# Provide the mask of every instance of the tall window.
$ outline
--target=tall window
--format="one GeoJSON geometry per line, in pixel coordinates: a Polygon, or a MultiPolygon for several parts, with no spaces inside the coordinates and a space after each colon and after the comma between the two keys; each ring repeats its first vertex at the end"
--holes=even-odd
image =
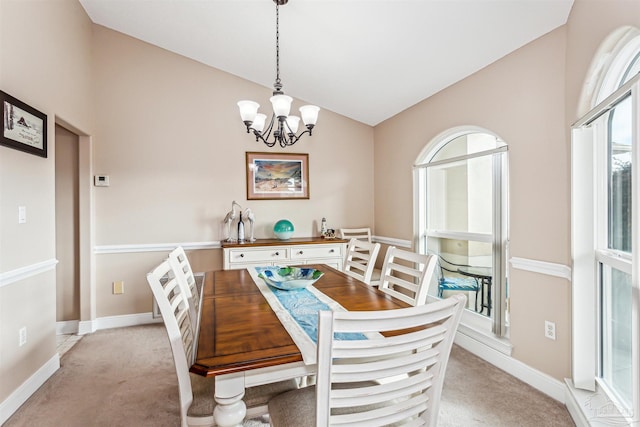
{"type": "Polygon", "coordinates": [[[464,130],[454,130],[438,138],[427,147],[416,163],[415,170],[417,189],[416,199],[418,246],[419,252],[439,255],[437,283],[429,287],[433,297],[445,297],[452,293],[465,292],[468,298],[468,318],[482,329],[491,330],[501,336],[505,334],[507,298],[506,273],[506,153],[507,146],[497,137],[483,130],[468,129],[464,130]]]}
{"type": "Polygon", "coordinates": [[[640,213],[637,208],[638,184],[637,161],[640,118],[640,36],[636,30],[636,35],[620,48],[602,76],[595,96],[593,109],[574,125],[572,143],[572,199],[573,287],[573,326],[574,344],[573,378],[577,387],[589,389],[603,395],[612,404],[610,410],[589,415],[605,418],[625,418],[627,422],[638,421],[640,408],[639,361],[640,340],[638,326],[638,228],[640,224],[640,213]]]}

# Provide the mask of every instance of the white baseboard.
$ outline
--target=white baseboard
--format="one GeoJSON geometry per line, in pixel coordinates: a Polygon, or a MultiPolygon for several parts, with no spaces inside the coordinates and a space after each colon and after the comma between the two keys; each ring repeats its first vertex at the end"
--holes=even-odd
{"type": "Polygon", "coordinates": [[[545,394],[564,404],[565,402],[565,388],[562,382],[515,359],[494,348],[492,348],[469,336],[463,334],[458,331],[455,338],[455,343],[466,350],[535,388],[545,394]]]}
{"type": "Polygon", "coordinates": [[[0,403],[0,426],[19,409],[18,408],[60,368],[60,359],[57,352],[55,355],[41,367],[29,378],[15,390],[11,393],[7,399],[0,403]]]}
{"type": "Polygon", "coordinates": [[[59,335],[73,334],[77,334],[79,329],[79,322],[77,319],[72,321],[60,321],[56,322],[56,334],[59,335]]]}
{"type": "MultiPolygon", "coordinates": [[[[162,318],[154,318],[151,312],[128,315],[103,317],[92,321],[76,321],[56,322],[56,334],[77,333],[81,335],[94,332],[100,329],[106,329],[156,323],[162,323],[162,318]]],[[[26,381],[20,386],[4,401],[0,403],[0,426],[40,387],[60,368],[60,359],[57,352],[49,361],[39,369],[26,381]]]]}
{"type": "Polygon", "coordinates": [[[124,315],[102,317],[91,321],[83,321],[79,322],[78,335],[82,335],[96,332],[98,330],[132,326],[156,323],[162,323],[162,318],[153,317],[152,312],[147,313],[143,313],[124,315]]]}
{"type": "Polygon", "coordinates": [[[96,330],[115,328],[148,324],[155,323],[162,323],[162,318],[154,318],[151,312],[146,313],[142,313],[127,315],[114,316],[104,317],[96,319],[96,330]]]}

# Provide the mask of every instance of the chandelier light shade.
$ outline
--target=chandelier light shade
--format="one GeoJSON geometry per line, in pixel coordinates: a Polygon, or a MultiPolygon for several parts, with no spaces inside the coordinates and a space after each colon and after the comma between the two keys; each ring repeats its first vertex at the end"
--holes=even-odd
{"type": "Polygon", "coordinates": [[[313,105],[306,105],[299,108],[301,118],[306,129],[297,135],[300,117],[290,114],[293,99],[282,92],[282,84],[279,74],[279,6],[286,4],[289,0],[273,0],[276,5],[276,79],[274,85],[273,95],[270,99],[273,111],[272,117],[267,125],[267,115],[258,112],[260,105],[256,102],[248,100],[238,101],[241,119],[246,127],[247,133],[253,133],[257,141],[263,141],[267,146],[272,147],[277,144],[284,148],[293,145],[305,134],[312,135],[312,130],[316,124],[320,108],[313,105]],[[273,139],[269,139],[273,134],[273,139]]]}

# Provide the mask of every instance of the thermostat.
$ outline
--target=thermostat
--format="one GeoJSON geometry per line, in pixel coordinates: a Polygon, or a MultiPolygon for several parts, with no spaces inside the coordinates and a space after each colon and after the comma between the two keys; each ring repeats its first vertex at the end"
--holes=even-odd
{"type": "Polygon", "coordinates": [[[109,176],[105,175],[97,175],[95,176],[94,177],[94,185],[97,186],[109,186],[109,176]]]}

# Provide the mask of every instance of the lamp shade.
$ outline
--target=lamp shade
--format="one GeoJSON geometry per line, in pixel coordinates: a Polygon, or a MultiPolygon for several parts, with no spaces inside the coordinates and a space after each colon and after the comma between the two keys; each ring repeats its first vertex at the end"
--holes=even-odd
{"type": "Polygon", "coordinates": [[[296,116],[288,116],[286,120],[286,122],[288,129],[287,128],[288,133],[294,134],[297,132],[299,125],[300,117],[296,116]]]}
{"type": "Polygon", "coordinates": [[[252,124],[251,124],[250,128],[256,130],[257,132],[261,132],[264,128],[266,120],[266,116],[265,114],[257,113],[255,117],[252,124]]]}
{"type": "Polygon", "coordinates": [[[278,117],[285,117],[289,115],[292,101],[292,97],[285,95],[275,95],[270,98],[273,108],[274,114],[278,117]]]}
{"type": "Polygon", "coordinates": [[[242,100],[237,103],[240,111],[241,118],[243,122],[253,122],[256,116],[258,108],[259,108],[259,104],[253,101],[246,100],[242,100]]]}
{"type": "Polygon", "coordinates": [[[319,107],[312,105],[306,105],[299,108],[302,118],[303,122],[307,125],[315,125],[318,117],[319,107]]]}

